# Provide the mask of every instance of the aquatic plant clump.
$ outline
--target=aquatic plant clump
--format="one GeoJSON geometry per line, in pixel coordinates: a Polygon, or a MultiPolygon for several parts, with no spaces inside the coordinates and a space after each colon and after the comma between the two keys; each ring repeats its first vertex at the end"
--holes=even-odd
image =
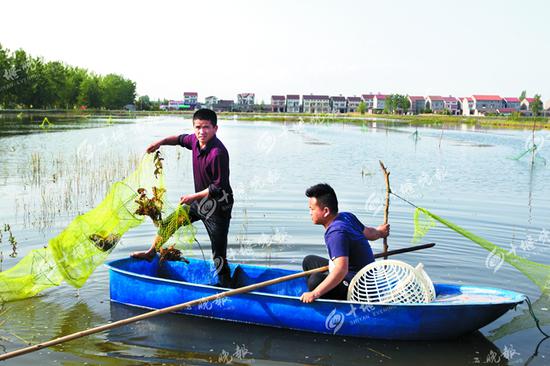
{"type": "Polygon", "coordinates": [[[183,261],[187,263],[190,263],[186,258],[182,256],[182,252],[179,249],[175,248],[175,244],[171,245],[166,248],[161,248],[159,252],[160,254],[159,263],[162,263],[164,261],[183,261]]]}
{"type": "Polygon", "coordinates": [[[147,190],[144,188],[138,188],[139,198],[135,201],[139,206],[134,213],[140,215],[145,216],[149,216],[152,220],[155,226],[159,226],[159,223],[162,219],[163,197],[166,190],[162,188],[152,187],[153,194],[152,198],[147,197],[147,190]]]}

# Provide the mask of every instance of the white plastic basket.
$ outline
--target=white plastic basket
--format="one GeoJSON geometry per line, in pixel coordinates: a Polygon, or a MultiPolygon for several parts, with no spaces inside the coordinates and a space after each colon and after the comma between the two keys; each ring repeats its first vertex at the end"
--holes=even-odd
{"type": "Polygon", "coordinates": [[[348,294],[348,300],[366,303],[427,303],[435,300],[435,289],[431,280],[424,270],[421,263],[415,268],[404,262],[396,260],[384,260],[371,263],[359,271],[354,277],[349,285],[348,294]]]}

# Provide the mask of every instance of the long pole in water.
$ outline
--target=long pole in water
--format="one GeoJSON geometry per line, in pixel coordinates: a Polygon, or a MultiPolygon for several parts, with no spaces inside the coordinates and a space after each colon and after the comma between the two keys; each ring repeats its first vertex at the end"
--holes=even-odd
{"type": "MultiPolygon", "coordinates": [[[[191,307],[205,302],[212,301],[221,298],[249,292],[260,288],[320,272],[324,272],[328,270],[328,266],[322,267],[281,277],[236,289],[222,292],[206,297],[167,307],[117,321],[74,333],[35,345],[23,348],[0,355],[0,361],[33,352],[48,347],[56,345],[93,334],[132,323],[159,315],[173,312],[191,307]]],[[[433,247],[436,243],[431,243],[375,254],[375,258],[404,253],[433,247]]]]}

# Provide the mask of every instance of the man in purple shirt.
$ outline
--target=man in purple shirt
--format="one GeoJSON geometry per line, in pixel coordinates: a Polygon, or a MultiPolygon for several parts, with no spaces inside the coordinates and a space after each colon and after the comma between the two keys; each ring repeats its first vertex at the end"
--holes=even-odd
{"type": "MultiPolygon", "coordinates": [[[[192,151],[193,171],[195,193],[185,195],[180,198],[180,204],[190,205],[189,217],[191,222],[201,220],[204,224],[211,241],[212,252],[219,284],[228,288],[230,284],[230,271],[226,260],[227,240],[233,202],[233,193],[229,180],[229,157],[228,152],[223,143],[215,136],[218,129],[216,112],[208,109],[198,109],[193,116],[194,134],[185,134],[167,137],[152,144],[147,149],[147,153],[153,153],[163,145],[179,145],[192,151]]],[[[158,235],[148,251],[132,253],[132,257],[150,259],[156,255],[156,244],[159,239],[158,235]]]]}
{"type": "Polygon", "coordinates": [[[367,227],[360,222],[354,214],[347,212],[338,212],[338,202],[335,192],[331,186],[323,183],[312,186],[306,190],[306,195],[309,199],[310,214],[314,224],[323,225],[326,229],[324,238],[328,251],[329,259],[313,255],[305,257],[302,264],[304,271],[329,265],[329,272],[312,274],[307,278],[307,282],[309,291],[302,294],[301,299],[304,303],[309,303],[319,298],[325,298],[343,300],[347,298],[348,287],[351,280],[361,268],[375,260],[368,240],[374,240],[387,237],[390,229],[389,224],[381,225],[377,227],[367,227]]]}

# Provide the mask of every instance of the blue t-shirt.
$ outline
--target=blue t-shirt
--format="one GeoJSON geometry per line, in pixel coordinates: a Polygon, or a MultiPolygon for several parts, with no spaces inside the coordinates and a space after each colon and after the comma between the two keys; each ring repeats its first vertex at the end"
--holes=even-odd
{"type": "Polygon", "coordinates": [[[349,261],[348,273],[344,279],[349,282],[361,268],[374,261],[374,256],[370,245],[363,233],[365,227],[354,214],[347,212],[340,212],[327,229],[325,233],[325,241],[328,251],[330,260],[334,260],[336,258],[344,256],[348,257],[349,261]]]}

